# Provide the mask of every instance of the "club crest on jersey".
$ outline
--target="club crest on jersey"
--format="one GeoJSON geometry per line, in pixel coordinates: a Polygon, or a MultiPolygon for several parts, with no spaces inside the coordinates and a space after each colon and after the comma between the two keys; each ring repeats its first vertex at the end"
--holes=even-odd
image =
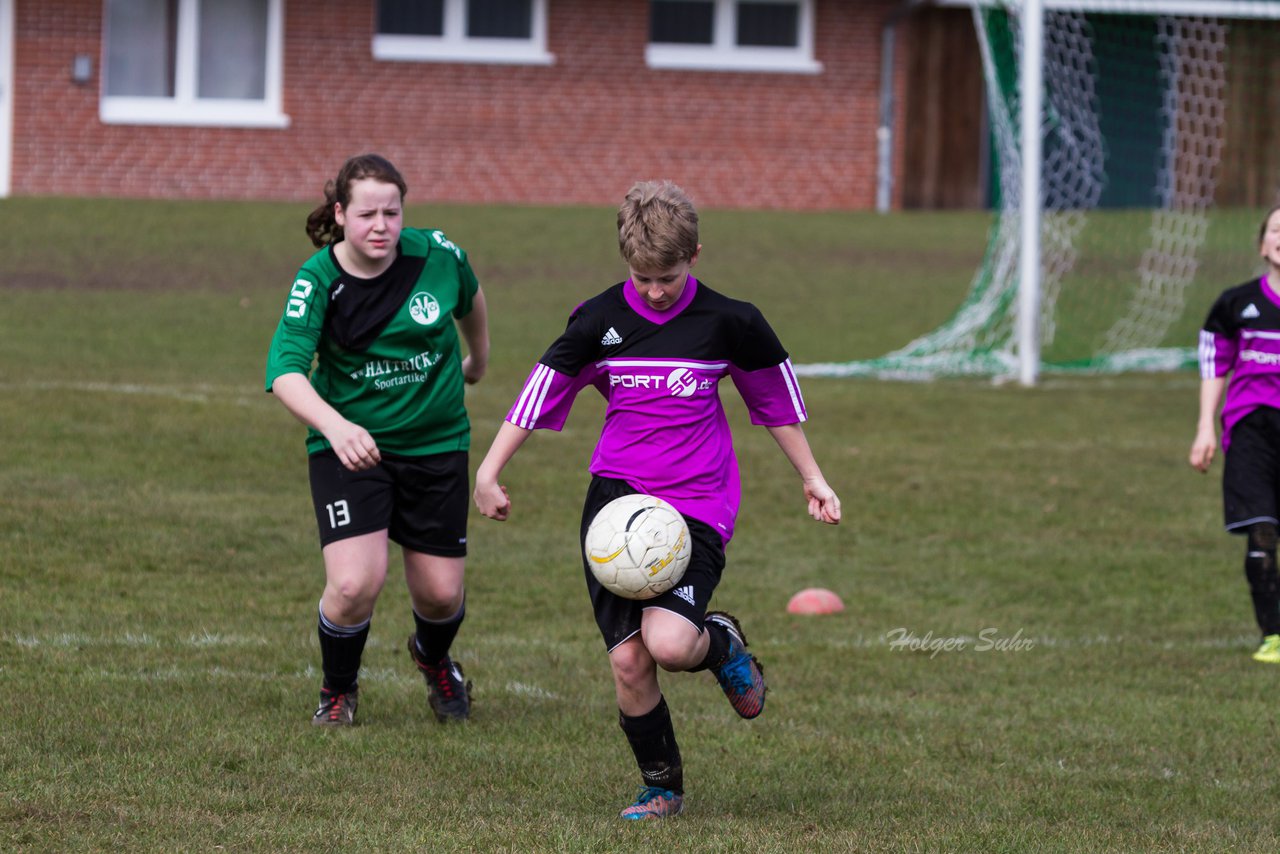
{"type": "Polygon", "coordinates": [[[410,317],[420,325],[430,325],[438,319],[440,314],[440,306],[436,299],[430,294],[426,292],[417,292],[410,298],[410,317]]]}

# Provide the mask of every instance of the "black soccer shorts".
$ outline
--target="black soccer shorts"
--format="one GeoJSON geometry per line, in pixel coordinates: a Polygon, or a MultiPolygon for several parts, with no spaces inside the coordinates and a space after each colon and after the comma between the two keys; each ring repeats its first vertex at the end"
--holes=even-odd
{"type": "Polygon", "coordinates": [[[468,452],[459,451],[423,456],[402,456],[382,452],[381,462],[368,470],[353,472],[344,467],[332,448],[310,455],[309,468],[312,496],[322,547],[339,540],[386,529],[390,539],[407,549],[441,557],[465,557],[469,500],[468,452]]]}
{"type": "Polygon", "coordinates": [[[580,535],[580,550],[586,582],[596,620],[607,650],[611,651],[626,640],[640,631],[643,610],[657,608],[672,612],[688,620],[699,632],[703,631],[703,621],[709,601],[720,580],[725,564],[724,542],[714,528],[696,519],[685,517],[691,538],[691,558],[686,572],[673,589],[648,600],[633,600],[620,597],[603,588],[593,575],[585,556],[585,538],[587,530],[599,509],[617,497],[640,492],[622,480],[593,476],[585,498],[580,535]]]}
{"type": "Polygon", "coordinates": [[[1250,525],[1260,522],[1280,523],[1277,503],[1277,490],[1280,485],[1280,410],[1268,407],[1260,407],[1233,426],[1230,445],[1225,458],[1223,477],[1224,525],[1229,532],[1244,534],[1250,525]]]}

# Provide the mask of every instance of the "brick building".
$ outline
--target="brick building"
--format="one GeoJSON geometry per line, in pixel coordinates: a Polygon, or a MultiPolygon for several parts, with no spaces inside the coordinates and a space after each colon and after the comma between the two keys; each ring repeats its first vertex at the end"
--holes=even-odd
{"type": "Polygon", "coordinates": [[[312,200],[348,154],[376,149],[402,167],[416,201],[612,204],[632,180],[667,176],[689,186],[706,206],[797,209],[866,209],[876,206],[881,107],[893,117],[884,191],[895,208],[978,204],[981,83],[968,13],[894,0],[234,0],[0,0],[0,194],[171,198],[312,200]],[[971,125],[948,138],[929,105],[949,105],[971,125]]]}

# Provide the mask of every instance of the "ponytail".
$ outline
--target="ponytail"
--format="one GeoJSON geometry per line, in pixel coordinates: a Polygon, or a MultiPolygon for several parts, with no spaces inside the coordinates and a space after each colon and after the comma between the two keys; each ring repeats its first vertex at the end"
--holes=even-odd
{"type": "Polygon", "coordinates": [[[306,227],[306,232],[315,247],[323,247],[340,241],[343,237],[343,228],[337,224],[334,207],[337,202],[336,183],[332,179],[326,183],[324,190],[325,201],[310,212],[307,218],[306,227]]]}

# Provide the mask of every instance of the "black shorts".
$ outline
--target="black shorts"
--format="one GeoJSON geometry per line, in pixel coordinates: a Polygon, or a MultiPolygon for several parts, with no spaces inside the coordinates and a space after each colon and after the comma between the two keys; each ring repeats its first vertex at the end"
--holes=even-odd
{"type": "Polygon", "coordinates": [[[391,540],[410,550],[443,557],[466,556],[466,533],[469,504],[468,453],[463,451],[411,457],[382,453],[379,465],[356,473],[344,467],[334,451],[328,449],[309,456],[310,485],[322,547],[336,541],[386,529],[391,540]]]}
{"type": "Polygon", "coordinates": [[[700,633],[709,600],[720,580],[725,564],[725,554],[723,540],[713,527],[695,519],[685,516],[691,537],[691,559],[685,574],[673,589],[648,600],[633,600],[617,596],[602,587],[592,573],[585,557],[585,538],[587,530],[599,509],[613,499],[639,491],[622,480],[593,476],[585,500],[580,533],[580,553],[583,557],[584,573],[596,620],[607,650],[611,651],[623,642],[640,631],[642,611],[656,607],[686,618],[700,633]]]}
{"type": "Polygon", "coordinates": [[[1280,524],[1278,511],[1277,490],[1280,485],[1280,410],[1268,407],[1260,407],[1238,422],[1232,429],[1230,445],[1225,457],[1223,481],[1224,520],[1227,531],[1245,534],[1249,526],[1260,521],[1280,524]]]}

